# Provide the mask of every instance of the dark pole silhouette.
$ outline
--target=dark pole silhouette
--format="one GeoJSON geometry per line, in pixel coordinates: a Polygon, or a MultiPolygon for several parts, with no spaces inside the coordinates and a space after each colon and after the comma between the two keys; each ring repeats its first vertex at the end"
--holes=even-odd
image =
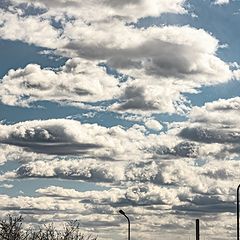
{"type": "Polygon", "coordinates": [[[239,229],[239,220],[240,222],[239,215],[239,198],[240,184],[239,184],[237,188],[237,240],[240,240],[239,229]]]}
{"type": "Polygon", "coordinates": [[[200,240],[200,230],[199,223],[199,219],[196,219],[196,240],[200,240]]]}
{"type": "Polygon", "coordinates": [[[123,215],[123,216],[127,218],[128,224],[128,240],[130,240],[130,221],[128,217],[123,210],[119,210],[119,213],[123,215]]]}

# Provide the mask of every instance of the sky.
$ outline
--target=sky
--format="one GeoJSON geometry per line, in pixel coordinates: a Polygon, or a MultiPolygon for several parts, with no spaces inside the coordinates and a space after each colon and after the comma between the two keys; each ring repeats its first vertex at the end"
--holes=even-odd
{"type": "Polygon", "coordinates": [[[75,0],[0,0],[0,211],[2,218],[10,213],[23,215],[25,223],[33,226],[54,222],[57,227],[70,220],[78,219],[83,232],[97,235],[99,239],[123,239],[127,237],[127,221],[117,212],[122,208],[131,220],[131,239],[194,239],[196,218],[200,218],[201,234],[204,240],[230,240],[236,237],[236,189],[240,181],[240,47],[239,42],[240,0],[75,0]]]}

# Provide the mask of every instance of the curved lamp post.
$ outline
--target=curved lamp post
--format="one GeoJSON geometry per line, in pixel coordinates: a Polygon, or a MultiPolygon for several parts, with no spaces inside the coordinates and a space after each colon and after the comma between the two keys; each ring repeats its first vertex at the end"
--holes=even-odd
{"type": "Polygon", "coordinates": [[[237,188],[237,240],[240,240],[239,227],[239,223],[240,225],[239,221],[240,223],[239,208],[239,197],[240,187],[240,183],[237,188]]]}
{"type": "Polygon", "coordinates": [[[128,224],[128,240],[130,240],[130,221],[128,217],[123,210],[120,209],[119,212],[121,214],[125,217],[127,218],[128,224]]]}

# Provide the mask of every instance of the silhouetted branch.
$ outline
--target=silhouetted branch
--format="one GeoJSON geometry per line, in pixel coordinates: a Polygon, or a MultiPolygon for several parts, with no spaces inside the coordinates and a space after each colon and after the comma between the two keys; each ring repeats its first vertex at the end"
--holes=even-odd
{"type": "Polygon", "coordinates": [[[30,228],[28,229],[23,229],[22,224],[23,219],[22,216],[17,217],[13,217],[9,215],[7,219],[3,220],[0,220],[0,240],[95,240],[98,238],[91,235],[86,235],[80,232],[80,224],[77,220],[66,223],[63,227],[63,229],[56,229],[53,224],[44,225],[43,227],[40,226],[38,230],[30,228]]]}

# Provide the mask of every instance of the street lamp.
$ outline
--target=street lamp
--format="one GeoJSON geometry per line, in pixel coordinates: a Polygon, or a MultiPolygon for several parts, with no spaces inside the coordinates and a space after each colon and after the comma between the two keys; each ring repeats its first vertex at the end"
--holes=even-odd
{"type": "Polygon", "coordinates": [[[125,217],[127,218],[128,224],[128,240],[130,240],[130,221],[128,217],[123,210],[120,209],[119,212],[121,214],[125,217]]]}
{"type": "Polygon", "coordinates": [[[199,219],[196,219],[196,240],[200,240],[200,228],[199,219]]]}
{"type": "Polygon", "coordinates": [[[239,216],[240,218],[239,213],[239,198],[240,184],[239,184],[237,188],[237,240],[240,240],[239,236],[240,238],[239,229],[239,223],[240,219],[239,216]]]}

